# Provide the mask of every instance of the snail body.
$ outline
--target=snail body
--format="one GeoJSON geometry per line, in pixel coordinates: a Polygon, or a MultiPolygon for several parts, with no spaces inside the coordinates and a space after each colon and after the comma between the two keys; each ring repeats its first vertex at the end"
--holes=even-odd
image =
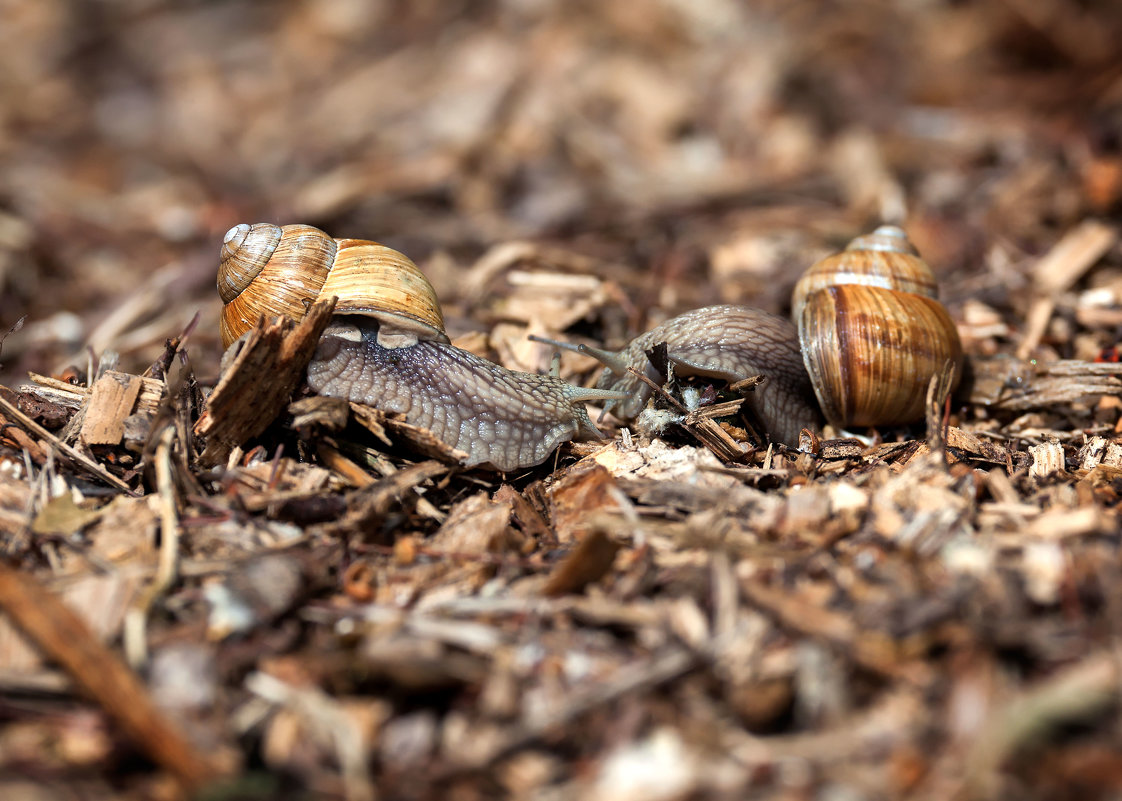
{"type": "Polygon", "coordinates": [[[308,384],[317,393],[367,404],[385,411],[401,413],[409,423],[428,429],[438,439],[467,453],[466,465],[489,465],[504,471],[544,461],[560,443],[580,437],[594,439],[600,436],[583,406],[585,399],[605,397],[600,393],[571,385],[556,377],[509,370],[466,351],[437,341],[421,340],[408,347],[386,348],[379,341],[379,322],[370,320],[337,318],[326,329],[308,369],[308,384]]]}
{"type": "Polygon", "coordinates": [[[718,305],[693,310],[670,319],[634,339],[622,350],[614,352],[585,347],[579,349],[599,359],[607,366],[596,384],[601,389],[619,391],[627,395],[626,399],[605,404],[618,418],[632,420],[644,409],[652,393],[651,386],[627,369],[634,366],[658,384],[666,379],[656,374],[645,353],[661,342],[667,343],[667,355],[679,377],[700,376],[724,380],[730,384],[757,375],[767,376],[767,381],[748,396],[745,402],[765,430],[776,440],[795,446],[802,428],[817,428],[821,419],[809,378],[802,366],[796,328],[785,318],[750,307],[730,305],[718,305]]]}
{"type": "Polygon", "coordinates": [[[508,370],[450,344],[432,286],[407,257],[376,242],[332,238],[318,229],[301,225],[240,224],[228,231],[223,245],[218,284],[224,304],[220,329],[226,347],[254,325],[261,314],[301,318],[311,301],[336,296],[335,315],[321,338],[308,369],[308,385],[318,393],[374,406],[384,411],[401,413],[408,423],[429,429],[440,441],[467,454],[463,464],[509,470],[542,463],[561,441],[601,436],[584,409],[585,401],[623,398],[619,392],[573,386],[555,377],[508,370]]]}

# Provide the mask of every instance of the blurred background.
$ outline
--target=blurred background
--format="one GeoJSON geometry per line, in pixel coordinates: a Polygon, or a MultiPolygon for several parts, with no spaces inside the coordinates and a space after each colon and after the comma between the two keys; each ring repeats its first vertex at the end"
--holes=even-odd
{"type": "MultiPolygon", "coordinates": [[[[120,352],[124,369],[142,370],[200,312],[188,351],[201,376],[213,375],[219,352],[214,276],[222,233],[242,221],[306,222],[338,235],[378,239],[407,252],[433,277],[455,333],[503,320],[503,277],[488,272],[497,248],[524,239],[551,249],[526,251],[523,260],[555,254],[550,269],[597,274],[623,317],[614,327],[587,313],[588,331],[607,335],[704,302],[748,302],[784,312],[790,286],[811,260],[883,219],[901,221],[941,277],[952,314],[961,320],[967,302],[982,303],[1013,336],[1023,308],[1023,270],[1075,223],[1090,216],[1117,220],[1122,184],[1122,4],[1114,0],[754,0],[267,0],[0,0],[0,335],[26,314],[26,325],[3,342],[1,382],[12,383],[31,369],[50,372],[110,348],[120,352]]],[[[1122,258],[1116,249],[1088,280],[1114,287],[1122,258]]],[[[1118,337],[1109,320],[1096,335],[1104,344],[1118,337]]]]}

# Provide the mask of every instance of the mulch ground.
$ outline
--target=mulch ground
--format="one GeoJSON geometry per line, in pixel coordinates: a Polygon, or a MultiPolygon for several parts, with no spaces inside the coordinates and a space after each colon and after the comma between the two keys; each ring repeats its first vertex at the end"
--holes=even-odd
{"type": "MultiPolygon", "coordinates": [[[[0,4],[0,689],[0,796],[7,798],[212,798],[859,799],[1115,798],[1122,790],[1122,525],[1122,252],[1118,229],[1122,198],[1122,9],[1108,0],[1007,0],[997,3],[760,2],[634,3],[232,2],[10,2],[0,4]],[[417,432],[370,408],[311,396],[294,356],[312,347],[330,309],[302,324],[263,321],[252,366],[221,372],[214,275],[223,231],[257,220],[312,223],[336,236],[378,239],[411,255],[435,284],[453,342],[513,369],[545,372],[553,353],[526,334],[614,346],[687,308],[739,302],[786,314],[793,284],[808,265],[884,220],[900,221],[934,270],[968,356],[958,392],[912,427],[816,432],[797,449],[763,443],[743,426],[692,415],[653,438],[605,417],[605,441],[565,444],[546,464],[506,474],[455,466],[417,432]]],[[[565,352],[561,376],[588,385],[598,372],[591,358],[565,352]]]]}

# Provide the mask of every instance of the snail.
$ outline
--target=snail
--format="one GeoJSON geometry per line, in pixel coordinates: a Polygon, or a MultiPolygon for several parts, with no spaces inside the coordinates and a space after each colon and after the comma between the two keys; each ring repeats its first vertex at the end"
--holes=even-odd
{"type": "Polygon", "coordinates": [[[223,246],[218,288],[226,304],[221,325],[226,346],[263,314],[300,315],[309,300],[336,295],[336,316],[323,335],[307,373],[313,391],[404,413],[408,422],[430,429],[437,438],[469,454],[464,463],[506,470],[541,463],[562,440],[600,437],[582,403],[602,399],[618,418],[630,421],[645,407],[652,389],[628,369],[633,367],[659,382],[645,352],[663,341],[678,375],[719,378],[731,382],[761,374],[769,379],[747,399],[748,407],[772,438],[794,446],[803,428],[816,428],[822,416],[837,427],[906,423],[921,418],[928,381],[949,360],[961,364],[962,350],[954,323],[936,299],[934,277],[898,227],[884,226],[850,243],[846,250],[814,265],[797,283],[792,303],[797,326],[781,317],[745,306],[711,306],[675,316],[616,351],[542,340],[597,357],[606,367],[594,390],[570,385],[556,377],[510,371],[450,345],[432,286],[405,255],[365,240],[334,240],[311,226],[240,225],[229,230],[223,246]]]}
{"type": "Polygon", "coordinates": [[[644,408],[653,390],[627,368],[634,367],[659,381],[644,352],[664,341],[677,375],[715,377],[731,382],[762,374],[768,379],[745,403],[772,438],[796,446],[801,429],[817,427],[821,411],[836,428],[910,423],[922,418],[929,379],[949,360],[954,363],[956,380],[961,371],[962,349],[955,324],[936,298],[935,277],[899,227],[885,225],[850,242],[846,249],[813,265],[795,285],[792,302],[795,325],[778,316],[746,306],[709,306],[669,319],[617,351],[540,339],[556,346],[589,354],[606,366],[596,387],[624,392],[626,399],[605,404],[617,417],[630,421],[644,408]]]}
{"type": "Polygon", "coordinates": [[[408,423],[428,429],[439,440],[466,453],[465,466],[489,466],[502,472],[540,463],[564,440],[601,438],[583,405],[590,400],[623,400],[622,392],[573,386],[554,376],[512,371],[451,345],[445,332],[442,314],[432,286],[408,257],[379,243],[354,239],[334,239],[318,229],[304,225],[279,226],[239,224],[228,231],[222,246],[217,288],[224,303],[220,326],[226,348],[255,324],[260,315],[301,317],[312,300],[336,296],[335,315],[323,334],[307,370],[308,385],[317,393],[367,404],[384,411],[402,413],[408,423]]]}

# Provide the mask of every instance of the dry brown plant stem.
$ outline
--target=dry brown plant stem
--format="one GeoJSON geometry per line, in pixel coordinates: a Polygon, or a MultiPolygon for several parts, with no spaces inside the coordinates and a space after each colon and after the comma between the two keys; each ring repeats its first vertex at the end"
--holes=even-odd
{"type": "Polygon", "coordinates": [[[78,615],[30,575],[0,563],[0,607],[43,653],[60,664],[74,682],[114,719],[131,741],[157,764],[172,773],[185,789],[197,788],[218,777],[218,768],[191,745],[173,725],[160,714],[139,679],[104,645],[96,639],[78,615]]]}

